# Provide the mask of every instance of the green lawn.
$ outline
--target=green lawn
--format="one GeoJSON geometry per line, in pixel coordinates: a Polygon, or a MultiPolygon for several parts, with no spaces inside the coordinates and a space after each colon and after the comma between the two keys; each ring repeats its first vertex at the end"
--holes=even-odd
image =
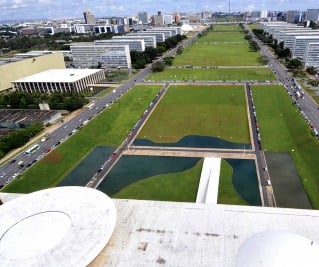
{"type": "Polygon", "coordinates": [[[219,181],[218,198],[217,202],[218,204],[239,205],[248,205],[248,204],[236,191],[232,183],[233,168],[232,167],[227,161],[223,160],[222,159],[221,164],[221,165],[219,181]]]}
{"type": "Polygon", "coordinates": [[[260,28],[258,24],[259,23],[250,23],[252,24],[248,24],[248,26],[251,30],[255,29],[259,29],[260,28]]]}
{"type": "Polygon", "coordinates": [[[12,192],[27,193],[46,188],[55,186],[92,150],[98,145],[113,146],[118,146],[124,140],[128,133],[160,89],[159,85],[153,86],[147,85],[143,86],[139,85],[125,95],[111,106],[111,108],[103,112],[83,128],[82,128],[70,138],[36,164],[26,171],[18,178],[4,188],[3,191],[8,192],[12,192]]]}
{"type": "Polygon", "coordinates": [[[138,137],[148,139],[157,142],[175,142],[188,135],[198,135],[219,137],[229,141],[241,143],[250,143],[247,118],[246,103],[243,86],[205,86],[185,85],[183,86],[170,86],[168,91],[143,128],[138,137]]]}
{"type": "Polygon", "coordinates": [[[195,43],[185,48],[182,55],[176,55],[172,65],[177,66],[190,65],[199,66],[256,66],[261,65],[260,56],[259,52],[250,52],[248,41],[244,39],[244,34],[237,24],[236,26],[231,25],[227,27],[225,25],[220,27],[216,26],[214,30],[208,32],[208,34],[197,39],[195,43]]]}
{"type": "Polygon", "coordinates": [[[211,31],[206,35],[196,40],[195,45],[207,44],[222,43],[228,45],[228,43],[237,43],[246,44],[247,41],[244,38],[244,34],[238,31],[222,32],[211,31]]]}
{"type": "Polygon", "coordinates": [[[106,87],[101,90],[101,91],[94,95],[94,97],[96,97],[100,98],[105,96],[112,92],[112,90],[116,89],[113,87],[106,87]]]}
{"type": "Polygon", "coordinates": [[[293,105],[289,96],[281,86],[253,86],[253,93],[259,127],[261,131],[262,145],[265,150],[277,152],[290,152],[303,184],[314,208],[319,209],[319,179],[318,175],[319,157],[319,141],[311,135],[310,128],[300,114],[298,109],[293,105]]]}
{"type": "Polygon", "coordinates": [[[196,68],[192,69],[184,68],[173,68],[167,69],[162,72],[157,72],[152,74],[146,78],[146,80],[161,81],[169,80],[170,81],[195,81],[193,80],[202,81],[214,81],[218,80],[223,81],[242,81],[259,80],[263,81],[270,80],[276,80],[276,78],[272,72],[269,68],[259,67],[261,68],[209,68],[211,69],[203,68],[196,68]]]}
{"type": "Polygon", "coordinates": [[[132,199],[155,200],[168,201],[191,202],[195,202],[199,183],[203,160],[200,160],[194,167],[188,170],[182,172],[176,173],[165,174],[147,178],[134,183],[126,187],[117,193],[111,196],[117,198],[132,199]]]}
{"type": "Polygon", "coordinates": [[[218,24],[220,25],[215,25],[213,29],[214,32],[226,32],[230,31],[231,32],[235,32],[242,31],[242,28],[237,24],[218,24]]]}

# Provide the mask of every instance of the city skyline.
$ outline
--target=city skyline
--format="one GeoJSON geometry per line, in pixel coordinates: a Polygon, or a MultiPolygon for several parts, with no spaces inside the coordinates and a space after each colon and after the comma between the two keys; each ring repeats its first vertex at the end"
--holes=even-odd
{"type": "Polygon", "coordinates": [[[170,14],[174,12],[199,12],[203,11],[220,12],[229,12],[229,3],[231,12],[239,12],[261,10],[275,11],[300,10],[305,11],[311,8],[319,8],[315,0],[307,0],[290,3],[292,2],[288,0],[263,0],[259,1],[255,0],[215,0],[185,1],[177,0],[173,2],[166,0],[159,1],[141,0],[138,3],[126,0],[120,2],[113,0],[104,0],[94,1],[82,0],[78,1],[46,0],[0,0],[0,5],[2,12],[1,21],[32,19],[52,19],[75,18],[83,18],[83,10],[90,10],[96,17],[119,16],[131,16],[143,11],[147,12],[151,15],[161,11],[165,14],[170,14]]]}

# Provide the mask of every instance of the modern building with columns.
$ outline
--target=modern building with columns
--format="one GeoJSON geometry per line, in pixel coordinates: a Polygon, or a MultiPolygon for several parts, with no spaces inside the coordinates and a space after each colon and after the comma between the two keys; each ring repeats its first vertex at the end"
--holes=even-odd
{"type": "Polygon", "coordinates": [[[31,93],[35,92],[42,93],[53,93],[57,92],[64,93],[78,93],[89,92],[89,87],[94,84],[99,82],[105,78],[104,70],[98,69],[51,69],[34,75],[28,76],[18,80],[13,81],[12,83],[15,90],[27,92],[31,93]]]}

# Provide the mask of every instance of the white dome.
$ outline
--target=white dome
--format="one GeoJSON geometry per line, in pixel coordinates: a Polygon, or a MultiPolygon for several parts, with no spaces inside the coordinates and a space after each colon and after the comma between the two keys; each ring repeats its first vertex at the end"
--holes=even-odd
{"type": "Polygon", "coordinates": [[[259,233],[252,236],[243,243],[240,248],[236,258],[236,267],[257,267],[255,266],[276,267],[286,266],[293,267],[302,266],[313,267],[318,266],[319,258],[319,246],[311,240],[297,234],[287,232],[273,231],[267,231],[265,232],[259,233]]]}
{"type": "Polygon", "coordinates": [[[62,266],[81,266],[87,266],[100,252],[104,248],[111,236],[115,227],[116,219],[116,210],[113,201],[105,194],[97,190],[84,187],[58,187],[39,191],[19,197],[0,206],[0,258],[1,266],[15,267],[36,266],[62,266]]]}
{"type": "Polygon", "coordinates": [[[191,27],[189,24],[183,24],[181,28],[182,28],[182,32],[189,32],[193,31],[192,25],[191,27]]]}

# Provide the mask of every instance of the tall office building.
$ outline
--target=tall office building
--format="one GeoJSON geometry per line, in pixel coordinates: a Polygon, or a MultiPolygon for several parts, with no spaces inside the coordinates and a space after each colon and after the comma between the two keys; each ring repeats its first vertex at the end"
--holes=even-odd
{"type": "Polygon", "coordinates": [[[85,24],[89,24],[91,25],[95,24],[95,18],[93,14],[89,11],[84,11],[83,15],[84,13],[84,16],[85,24]]]}
{"type": "Polygon", "coordinates": [[[295,24],[296,23],[300,23],[302,19],[302,13],[301,11],[293,10],[289,10],[288,12],[287,10],[287,15],[286,19],[287,23],[291,23],[295,24]]]}
{"type": "Polygon", "coordinates": [[[161,11],[158,11],[158,14],[154,16],[154,22],[155,26],[164,26],[164,17],[161,11]]]}
{"type": "Polygon", "coordinates": [[[173,22],[173,16],[171,15],[164,15],[164,24],[167,25],[171,25],[173,22]]]}
{"type": "Polygon", "coordinates": [[[138,19],[140,23],[144,24],[148,24],[148,16],[147,12],[139,12],[138,15],[138,19]]]}
{"type": "Polygon", "coordinates": [[[307,12],[306,19],[310,21],[312,21],[316,23],[319,21],[319,9],[308,9],[307,12]]]}

